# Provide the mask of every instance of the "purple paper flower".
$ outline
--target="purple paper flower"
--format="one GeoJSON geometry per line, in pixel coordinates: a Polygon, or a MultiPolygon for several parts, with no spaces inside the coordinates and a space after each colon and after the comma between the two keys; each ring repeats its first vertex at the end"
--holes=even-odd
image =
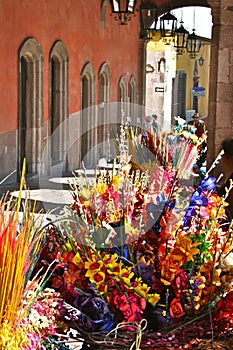
{"type": "Polygon", "coordinates": [[[115,324],[113,320],[113,316],[110,312],[106,303],[103,299],[95,295],[79,293],[77,291],[77,296],[74,301],[74,305],[77,309],[81,311],[82,315],[78,322],[82,328],[84,327],[88,331],[96,332],[103,331],[108,332],[114,328],[115,324]]]}
{"type": "Polygon", "coordinates": [[[139,272],[138,269],[134,268],[133,271],[135,275],[135,276],[139,277],[139,275],[146,284],[151,287],[155,280],[154,273],[155,268],[154,265],[151,264],[147,266],[143,262],[139,262],[139,272]]]}

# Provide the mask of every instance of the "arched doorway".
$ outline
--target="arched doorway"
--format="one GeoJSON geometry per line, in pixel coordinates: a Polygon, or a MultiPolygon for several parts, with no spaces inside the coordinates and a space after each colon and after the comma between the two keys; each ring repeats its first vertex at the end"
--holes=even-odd
{"type": "Polygon", "coordinates": [[[49,124],[50,132],[50,136],[51,144],[50,153],[51,165],[56,166],[59,164],[63,164],[66,156],[66,147],[68,135],[67,136],[68,128],[67,123],[63,123],[68,116],[68,93],[69,79],[68,75],[69,71],[69,61],[68,52],[65,45],[62,41],[57,41],[54,45],[51,51],[50,56],[50,126],[49,124]]]}
{"type": "Polygon", "coordinates": [[[111,75],[109,66],[106,62],[101,65],[98,76],[98,143],[99,147],[98,152],[100,158],[107,157],[106,150],[106,146],[105,144],[108,138],[109,131],[109,117],[110,109],[109,111],[110,91],[110,85],[111,75]]]}
{"type": "Polygon", "coordinates": [[[95,101],[95,79],[96,79],[94,70],[93,66],[90,62],[85,65],[82,71],[81,76],[81,126],[82,130],[81,145],[81,161],[84,161],[86,167],[90,167],[94,165],[94,159],[97,159],[94,148],[97,144],[97,138],[96,121],[95,101]]]}
{"type": "Polygon", "coordinates": [[[43,53],[39,43],[38,43],[36,39],[30,38],[24,42],[19,51],[19,96],[18,103],[19,107],[18,122],[18,176],[20,177],[23,159],[26,158],[26,175],[38,175],[41,171],[42,134],[43,120],[43,53]]]}
{"type": "Polygon", "coordinates": [[[119,104],[118,109],[118,119],[120,123],[121,121],[121,119],[123,115],[127,115],[128,111],[127,112],[128,94],[127,83],[125,77],[126,76],[121,76],[118,83],[118,100],[119,104]]]}
{"type": "Polygon", "coordinates": [[[134,120],[135,122],[138,113],[137,96],[137,84],[136,77],[133,75],[131,75],[128,86],[129,96],[129,101],[130,105],[129,106],[129,114],[133,121],[134,120]]]}

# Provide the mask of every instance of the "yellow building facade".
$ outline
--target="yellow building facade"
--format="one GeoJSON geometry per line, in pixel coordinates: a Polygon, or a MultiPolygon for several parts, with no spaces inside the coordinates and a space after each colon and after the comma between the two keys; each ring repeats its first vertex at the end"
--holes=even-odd
{"type": "Polygon", "coordinates": [[[178,115],[189,120],[194,110],[200,114],[203,118],[207,118],[208,112],[209,86],[210,50],[210,40],[203,38],[201,47],[199,53],[193,58],[186,52],[181,54],[177,54],[172,42],[166,43],[162,40],[158,32],[152,39],[148,41],[147,48],[146,71],[146,107],[147,113],[153,113],[157,114],[163,125],[164,130],[168,129],[174,117],[178,115]],[[193,85],[198,85],[198,92],[193,90],[193,85]]]}

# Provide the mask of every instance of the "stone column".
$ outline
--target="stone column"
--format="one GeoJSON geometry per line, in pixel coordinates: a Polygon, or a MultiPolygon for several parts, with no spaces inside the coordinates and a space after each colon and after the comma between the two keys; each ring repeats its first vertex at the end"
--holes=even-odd
{"type": "MultiPolygon", "coordinates": [[[[227,137],[233,137],[233,42],[232,38],[233,28],[233,15],[232,6],[229,6],[231,1],[227,0],[221,0],[221,2],[216,2],[212,8],[213,23],[210,65],[209,103],[208,124],[208,151],[207,162],[209,167],[219,152],[222,140],[227,137]]],[[[216,174],[218,171],[216,168],[216,174]]]]}
{"type": "Polygon", "coordinates": [[[138,104],[141,106],[145,106],[146,85],[146,54],[147,40],[143,38],[140,38],[139,41],[139,50],[138,69],[138,104]]]}

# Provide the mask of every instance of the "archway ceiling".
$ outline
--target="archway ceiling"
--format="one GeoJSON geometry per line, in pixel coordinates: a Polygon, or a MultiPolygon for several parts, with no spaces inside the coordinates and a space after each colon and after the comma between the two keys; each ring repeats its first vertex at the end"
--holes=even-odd
{"type": "MultiPolygon", "coordinates": [[[[211,7],[215,5],[217,4],[215,3],[220,3],[221,0],[156,0],[156,4],[158,5],[159,14],[160,14],[168,10],[169,9],[173,9],[181,7],[190,6],[198,6],[211,7]]],[[[141,0],[138,2],[140,3],[142,1],[141,0]]]]}

